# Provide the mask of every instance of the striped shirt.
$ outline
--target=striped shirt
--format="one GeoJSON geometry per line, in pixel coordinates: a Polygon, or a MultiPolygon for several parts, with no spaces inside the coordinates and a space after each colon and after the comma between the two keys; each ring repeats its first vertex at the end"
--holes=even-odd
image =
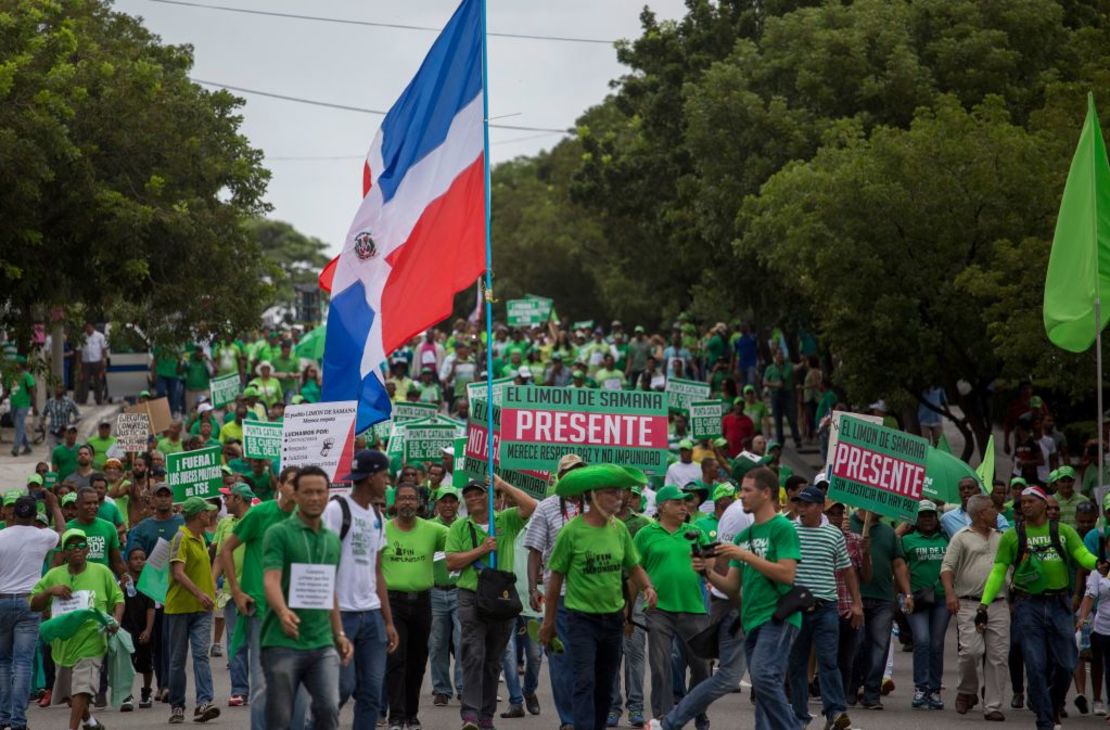
{"type": "Polygon", "coordinates": [[[797,566],[795,583],[808,587],[816,599],[824,601],[837,601],[836,572],[851,567],[844,537],[841,531],[834,526],[827,524],[812,528],[796,524],[802,556],[797,566]]]}
{"type": "MultiPolygon", "coordinates": [[[[551,574],[548,565],[557,535],[564,525],[578,515],[578,509],[575,503],[570,500],[563,500],[557,496],[551,496],[539,501],[529,521],[523,543],[525,547],[540,552],[544,566],[543,574],[544,590],[551,574]]],[[[566,585],[564,581],[563,594],[565,595],[566,585]]]]}

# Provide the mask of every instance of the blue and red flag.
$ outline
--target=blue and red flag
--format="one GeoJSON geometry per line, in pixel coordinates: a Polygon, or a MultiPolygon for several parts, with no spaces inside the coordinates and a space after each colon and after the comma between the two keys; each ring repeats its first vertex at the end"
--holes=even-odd
{"type": "Polygon", "coordinates": [[[332,293],[323,361],[323,399],[327,401],[358,399],[357,433],[390,416],[391,409],[381,370],[387,356],[415,335],[451,315],[454,294],[470,286],[485,269],[485,199],[481,0],[463,0],[427,55],[414,78],[385,117],[369,149],[363,175],[363,200],[348,232],[341,255],[320,274],[320,286],[332,293]]]}

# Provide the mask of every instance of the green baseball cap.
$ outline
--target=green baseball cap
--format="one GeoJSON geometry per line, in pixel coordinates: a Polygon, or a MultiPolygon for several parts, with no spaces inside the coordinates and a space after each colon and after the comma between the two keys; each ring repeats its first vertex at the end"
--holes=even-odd
{"type": "Polygon", "coordinates": [[[1070,479],[1074,481],[1077,475],[1073,467],[1069,465],[1065,465],[1056,470],[1056,480],[1070,479]]]}
{"type": "Polygon", "coordinates": [[[678,445],[677,445],[680,450],[693,450],[694,444],[692,440],[688,438],[679,441],[678,445]]]}
{"type": "Polygon", "coordinates": [[[682,491],[687,493],[687,494],[695,492],[703,492],[707,497],[711,489],[709,485],[700,480],[693,480],[688,482],[682,487],[682,491]]]}
{"type": "Polygon", "coordinates": [[[677,500],[681,501],[685,499],[687,495],[685,495],[681,489],[673,485],[666,485],[657,491],[655,497],[656,505],[666,501],[677,500]]]}
{"type": "Polygon", "coordinates": [[[63,533],[60,544],[64,547],[70,540],[75,539],[87,540],[87,535],[82,529],[72,528],[67,530],[63,533]]]}
{"type": "Polygon", "coordinates": [[[936,513],[938,510],[937,506],[932,500],[921,500],[918,504],[918,514],[926,512],[931,512],[936,513]]]}
{"type": "Polygon", "coordinates": [[[242,395],[244,398],[255,397],[260,397],[260,392],[255,386],[249,386],[244,389],[242,395]]]}
{"type": "Polygon", "coordinates": [[[711,495],[711,501],[715,502],[719,499],[726,498],[734,498],[736,493],[736,487],[727,483],[722,483],[715,486],[711,495]]]}
{"type": "Polygon", "coordinates": [[[77,492],[69,492],[62,497],[60,503],[63,506],[76,503],[77,497],[77,492]]]}
{"type": "Polygon", "coordinates": [[[1019,485],[1023,487],[1028,486],[1028,483],[1021,477],[1013,477],[1010,482],[1010,487],[1019,486],[1019,485]]]}
{"type": "Polygon", "coordinates": [[[754,386],[749,384],[745,385],[742,392],[745,393],[752,392],[752,393],[756,392],[756,390],[754,386]]]}
{"type": "Polygon", "coordinates": [[[223,487],[219,490],[221,494],[228,495],[234,495],[249,502],[255,499],[256,495],[248,484],[240,482],[229,488],[223,487]]]}
{"type": "Polygon", "coordinates": [[[461,496],[458,488],[451,485],[446,486],[442,486],[437,489],[434,497],[437,501],[449,496],[461,501],[461,496]]]}
{"type": "Polygon", "coordinates": [[[636,496],[642,496],[644,487],[640,485],[635,485],[630,488],[631,493],[636,496]]]}
{"type": "Polygon", "coordinates": [[[9,489],[3,493],[3,507],[14,505],[19,498],[26,495],[26,491],[22,489],[9,489]]]}
{"type": "Polygon", "coordinates": [[[200,496],[194,496],[187,499],[182,505],[181,512],[185,519],[190,519],[203,512],[210,511],[215,511],[219,509],[200,496]]]}
{"type": "Polygon", "coordinates": [[[1055,483],[1058,479],[1058,470],[1053,469],[1049,473],[1047,479],[1047,483],[1051,484],[1055,483]]]}
{"type": "Polygon", "coordinates": [[[769,452],[777,448],[779,449],[783,448],[781,444],[775,440],[772,439],[767,441],[766,446],[766,452],[770,453],[769,452]]]}
{"type": "Polygon", "coordinates": [[[138,393],[138,397],[145,397],[150,398],[151,394],[149,390],[143,390],[138,393]]]}
{"type": "Polygon", "coordinates": [[[744,401],[742,396],[738,396],[733,399],[732,404],[733,405],[741,405],[745,402],[744,401]]]}
{"type": "Polygon", "coordinates": [[[44,483],[43,478],[40,474],[36,473],[32,473],[27,479],[27,484],[34,484],[42,487],[44,483]]]}
{"type": "Polygon", "coordinates": [[[728,446],[728,441],[725,437],[720,437],[713,440],[713,445],[717,447],[721,447],[722,448],[728,446]]]}

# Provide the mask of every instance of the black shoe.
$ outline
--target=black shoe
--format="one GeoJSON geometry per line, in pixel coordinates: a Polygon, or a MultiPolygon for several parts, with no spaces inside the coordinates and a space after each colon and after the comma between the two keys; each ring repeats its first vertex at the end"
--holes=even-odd
{"type": "Polygon", "coordinates": [[[1075,697],[1074,703],[1081,715],[1087,715],[1089,712],[1089,707],[1088,702],[1085,696],[1080,694],[1075,697]]]}
{"type": "Polygon", "coordinates": [[[1018,692],[1013,694],[1012,699],[1010,704],[1011,708],[1016,709],[1022,709],[1024,706],[1024,692],[1018,692]]]}
{"type": "Polygon", "coordinates": [[[534,715],[539,715],[541,711],[539,702],[537,697],[534,693],[530,695],[525,695],[525,706],[529,714],[534,715]]]}
{"type": "Polygon", "coordinates": [[[433,702],[433,706],[447,706],[450,698],[447,694],[439,693],[434,695],[433,702]]]}
{"type": "Polygon", "coordinates": [[[869,710],[879,711],[884,710],[884,707],[880,701],[878,701],[871,703],[864,701],[859,704],[862,709],[869,710]]]}
{"type": "Polygon", "coordinates": [[[139,704],[139,708],[150,708],[152,705],[152,691],[148,688],[143,688],[141,692],[139,704]]]}
{"type": "Polygon", "coordinates": [[[94,700],[94,706],[97,708],[103,708],[107,706],[107,701],[105,693],[97,693],[94,700]]]}
{"type": "Polygon", "coordinates": [[[208,703],[199,706],[195,709],[193,721],[199,723],[203,723],[220,716],[220,709],[212,704],[208,703]]]}
{"type": "Polygon", "coordinates": [[[525,713],[524,708],[520,705],[514,705],[516,704],[508,706],[510,707],[504,712],[500,713],[500,717],[508,719],[517,718],[521,718],[525,717],[525,713]]]}

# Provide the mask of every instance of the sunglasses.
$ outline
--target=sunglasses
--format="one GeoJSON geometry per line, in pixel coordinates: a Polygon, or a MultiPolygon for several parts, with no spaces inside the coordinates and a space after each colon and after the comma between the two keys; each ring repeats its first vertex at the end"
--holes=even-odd
{"type": "Polygon", "coordinates": [[[66,549],[70,550],[75,549],[86,549],[88,546],[87,542],[71,542],[66,544],[66,549]]]}

